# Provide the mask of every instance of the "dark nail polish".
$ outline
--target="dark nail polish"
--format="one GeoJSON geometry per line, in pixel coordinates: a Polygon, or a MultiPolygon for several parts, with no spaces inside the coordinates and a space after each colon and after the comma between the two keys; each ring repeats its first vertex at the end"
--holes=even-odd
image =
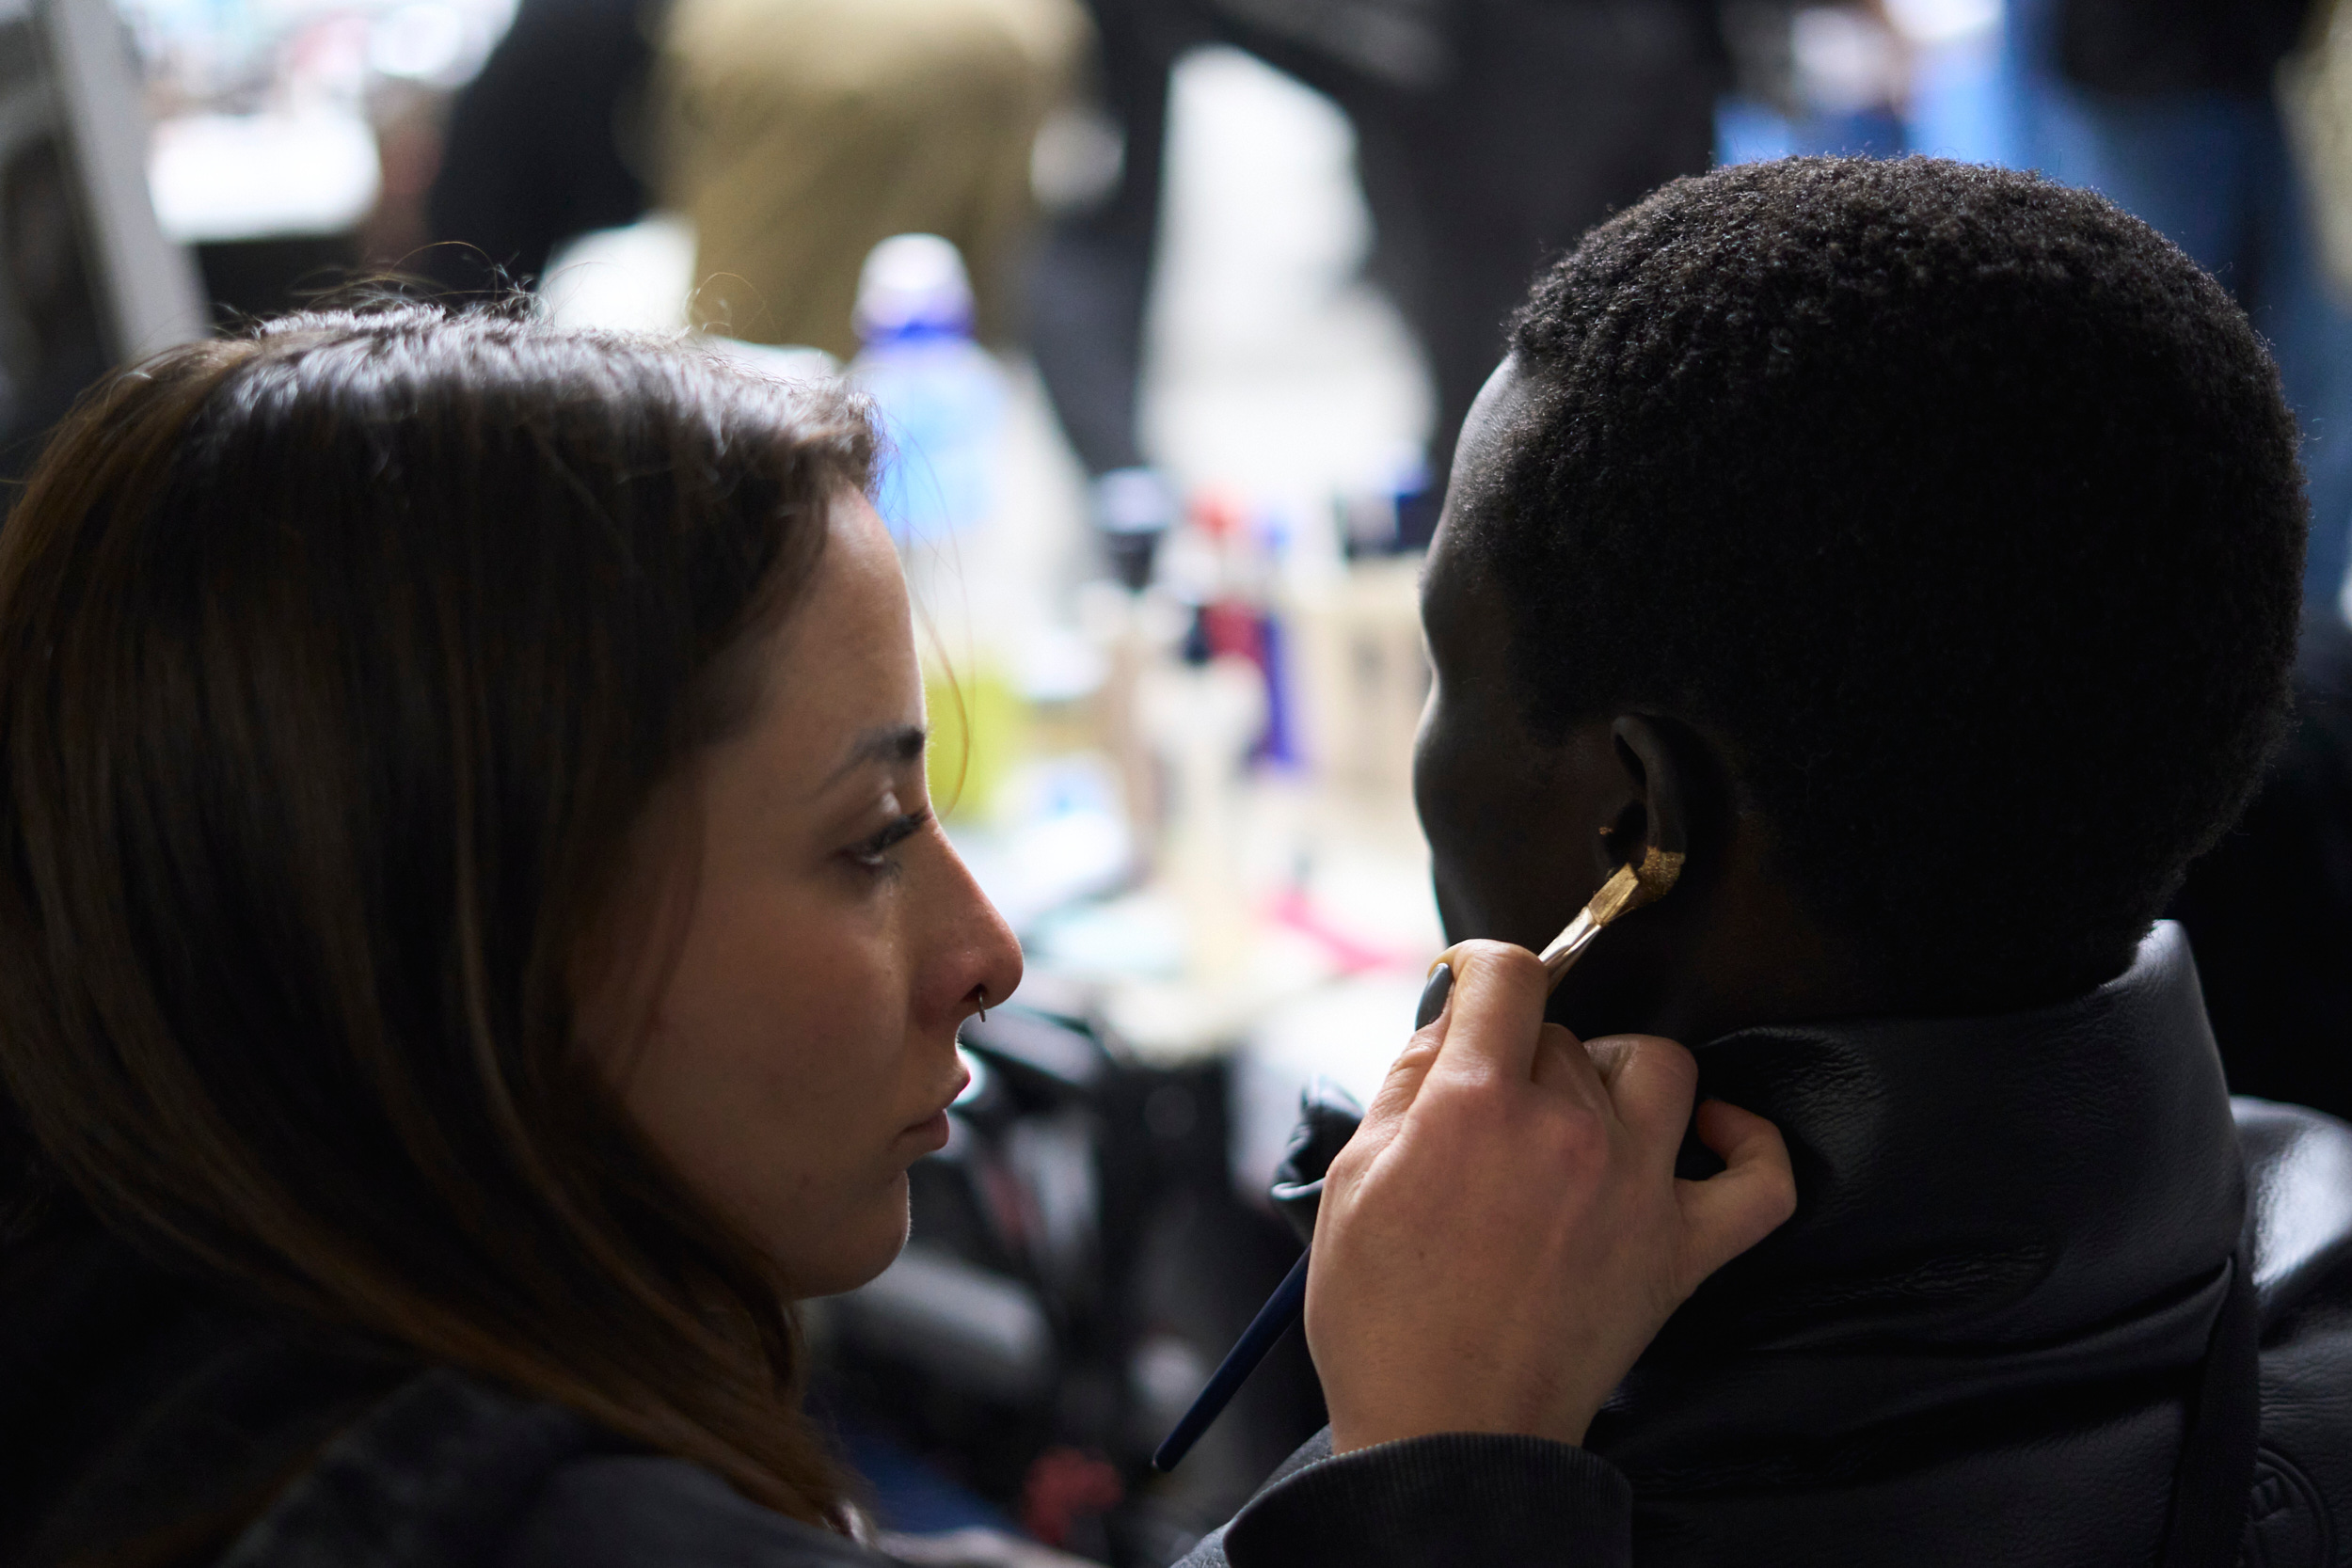
{"type": "Polygon", "coordinates": [[[1439,963],[1432,974],[1420,999],[1415,1022],[1415,1029],[1425,1027],[1439,1016],[1450,994],[1454,978],[1450,964],[1439,963]]]}

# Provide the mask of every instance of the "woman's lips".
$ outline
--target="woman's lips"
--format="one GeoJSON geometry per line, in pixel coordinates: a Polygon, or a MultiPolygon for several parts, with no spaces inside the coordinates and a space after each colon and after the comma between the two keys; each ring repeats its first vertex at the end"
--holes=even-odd
{"type": "Polygon", "coordinates": [[[927,1117],[907,1126],[900,1135],[923,1143],[930,1152],[945,1147],[950,1136],[947,1109],[971,1083],[971,1073],[960,1069],[956,1081],[939,1102],[939,1108],[927,1117]]]}

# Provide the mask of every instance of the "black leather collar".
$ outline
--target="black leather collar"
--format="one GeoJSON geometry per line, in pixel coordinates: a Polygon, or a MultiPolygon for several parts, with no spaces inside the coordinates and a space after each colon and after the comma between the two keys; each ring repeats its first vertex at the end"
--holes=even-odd
{"type": "Polygon", "coordinates": [[[2190,1375],[2204,1353],[2244,1218],[2245,1181],[2226,1089],[2185,937],[2168,922],[2152,930],[2127,974],[2074,1004],[2003,1017],[1879,1021],[1739,1031],[1699,1050],[1703,1090],[1774,1119],[1788,1141],[1801,1198],[1794,1219],[1707,1283],[1674,1319],[1596,1423],[1588,1442],[1644,1485],[1754,1484],[1871,1466],[1892,1450],[1966,1444],[1968,1431],[2015,1420],[2018,1402],[2138,1401],[2190,1375]]]}

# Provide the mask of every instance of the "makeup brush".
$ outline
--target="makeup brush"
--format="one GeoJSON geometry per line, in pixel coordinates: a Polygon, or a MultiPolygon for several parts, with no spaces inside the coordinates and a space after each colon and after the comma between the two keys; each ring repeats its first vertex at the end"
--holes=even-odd
{"type": "MultiPolygon", "coordinates": [[[[1657,901],[1676,885],[1686,859],[1683,853],[1645,844],[1638,857],[1618,869],[1539,956],[1548,976],[1548,992],[1553,990],[1602,929],[1625,914],[1657,901]]],[[[1416,1027],[1424,1027],[1428,1019],[1418,1020],[1416,1027]]]]}
{"type": "MultiPolygon", "coordinates": [[[[1164,1474],[1173,1469],[1222,1412],[1274,1345],[1303,1314],[1310,1254],[1303,1251],[1282,1282],[1269,1297],[1152,1457],[1152,1468],[1164,1474]]],[[[1547,975],[1547,994],[1553,990],[1603,929],[1628,913],[1655,901],[1673,889],[1684,865],[1685,854],[1652,842],[1609,878],[1577,915],[1538,955],[1547,975]]],[[[1452,969],[1440,959],[1436,965],[1417,1008],[1416,1030],[1427,1026],[1442,1009],[1453,985],[1452,969]]]]}

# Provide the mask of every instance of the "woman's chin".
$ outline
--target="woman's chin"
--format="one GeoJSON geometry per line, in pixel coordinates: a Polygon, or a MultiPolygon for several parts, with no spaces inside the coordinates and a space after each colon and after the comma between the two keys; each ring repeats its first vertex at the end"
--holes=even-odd
{"type": "Polygon", "coordinates": [[[818,1257],[803,1257],[790,1274],[795,1300],[842,1294],[869,1283],[891,1266],[907,1243],[910,1221],[907,1178],[902,1171],[893,1179],[882,1199],[854,1222],[839,1228],[818,1257]]]}

